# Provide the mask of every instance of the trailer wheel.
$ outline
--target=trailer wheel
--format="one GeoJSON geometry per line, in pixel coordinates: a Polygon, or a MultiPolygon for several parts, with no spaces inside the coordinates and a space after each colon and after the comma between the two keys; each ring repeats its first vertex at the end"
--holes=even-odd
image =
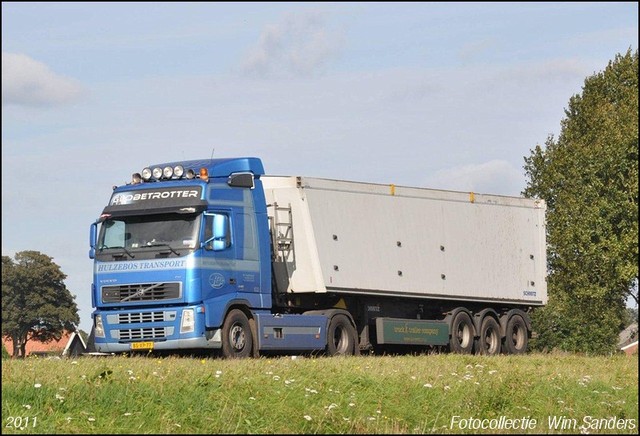
{"type": "Polygon", "coordinates": [[[500,327],[496,320],[491,316],[486,316],[483,320],[481,325],[479,338],[477,345],[477,350],[478,354],[487,355],[496,355],[500,353],[501,349],[501,344],[500,327]]]}
{"type": "Polygon", "coordinates": [[[253,338],[249,321],[246,315],[240,309],[233,309],[228,314],[223,325],[222,332],[222,356],[226,358],[245,358],[251,356],[253,345],[253,338]]]}
{"type": "Polygon", "coordinates": [[[513,315],[508,321],[506,327],[506,333],[504,341],[504,350],[509,354],[522,354],[526,352],[528,344],[528,333],[525,321],[523,319],[520,315],[513,315]]]}
{"type": "Polygon", "coordinates": [[[342,355],[354,355],[356,346],[357,336],[356,331],[348,317],[339,313],[331,318],[327,332],[327,353],[329,356],[342,355]]]}
{"type": "Polygon", "coordinates": [[[473,349],[474,341],[473,324],[471,319],[467,312],[461,311],[460,310],[453,320],[450,327],[451,334],[450,341],[450,350],[455,353],[466,354],[470,354],[473,349]]]}

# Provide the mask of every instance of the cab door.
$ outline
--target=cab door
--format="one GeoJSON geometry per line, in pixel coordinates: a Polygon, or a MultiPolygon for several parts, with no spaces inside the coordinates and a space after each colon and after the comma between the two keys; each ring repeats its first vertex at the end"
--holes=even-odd
{"type": "Polygon", "coordinates": [[[201,269],[204,299],[206,299],[229,293],[237,292],[237,280],[236,276],[237,264],[236,247],[233,239],[232,210],[219,210],[204,213],[204,239],[201,269]]]}

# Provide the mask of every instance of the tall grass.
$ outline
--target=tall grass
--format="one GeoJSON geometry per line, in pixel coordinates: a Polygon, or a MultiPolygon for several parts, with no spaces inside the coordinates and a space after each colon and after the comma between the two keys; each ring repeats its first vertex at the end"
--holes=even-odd
{"type": "Polygon", "coordinates": [[[2,405],[3,433],[153,433],[234,433],[238,434],[313,433],[523,433],[521,428],[467,428],[474,425],[497,425],[500,419],[536,419],[535,427],[523,429],[525,433],[638,433],[638,356],[589,357],[533,354],[524,356],[504,356],[492,357],[449,355],[400,356],[371,356],[340,358],[303,358],[279,357],[241,360],[183,357],[124,357],[61,359],[6,359],[2,361],[2,405]],[[550,428],[550,418],[568,428],[550,428]],[[22,429],[15,428],[15,423],[28,424],[22,429]]]}

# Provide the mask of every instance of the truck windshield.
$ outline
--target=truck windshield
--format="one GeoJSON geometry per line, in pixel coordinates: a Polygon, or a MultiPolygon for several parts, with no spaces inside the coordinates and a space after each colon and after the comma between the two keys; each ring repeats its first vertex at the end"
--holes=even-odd
{"type": "Polygon", "coordinates": [[[193,249],[197,246],[200,215],[192,214],[188,215],[180,214],[161,214],[155,215],[133,216],[110,218],[102,222],[98,243],[98,250],[115,249],[134,251],[144,248],[156,247],[156,250],[168,250],[176,254],[181,250],[188,249],[193,249]]]}

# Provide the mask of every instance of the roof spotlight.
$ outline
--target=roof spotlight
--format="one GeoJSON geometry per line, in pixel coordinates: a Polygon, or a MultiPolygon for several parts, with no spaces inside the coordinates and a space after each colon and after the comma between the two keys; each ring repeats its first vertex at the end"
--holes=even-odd
{"type": "Polygon", "coordinates": [[[132,184],[138,184],[142,182],[142,175],[141,177],[140,173],[133,173],[132,176],[132,184]]]}
{"type": "Polygon", "coordinates": [[[178,178],[182,177],[184,173],[184,169],[183,166],[179,165],[176,165],[173,169],[173,171],[174,175],[178,178]]]}
{"type": "Polygon", "coordinates": [[[153,177],[158,180],[161,179],[163,172],[161,168],[157,167],[155,167],[154,169],[153,167],[152,173],[153,177]]]}
{"type": "Polygon", "coordinates": [[[163,170],[163,175],[166,179],[170,179],[173,175],[173,168],[170,166],[165,166],[163,170]]]}
{"type": "Polygon", "coordinates": [[[144,181],[148,181],[151,179],[152,173],[151,169],[147,167],[142,170],[141,176],[144,181]]]}
{"type": "Polygon", "coordinates": [[[186,178],[189,179],[194,179],[196,175],[193,169],[188,169],[186,172],[186,178]]]}

